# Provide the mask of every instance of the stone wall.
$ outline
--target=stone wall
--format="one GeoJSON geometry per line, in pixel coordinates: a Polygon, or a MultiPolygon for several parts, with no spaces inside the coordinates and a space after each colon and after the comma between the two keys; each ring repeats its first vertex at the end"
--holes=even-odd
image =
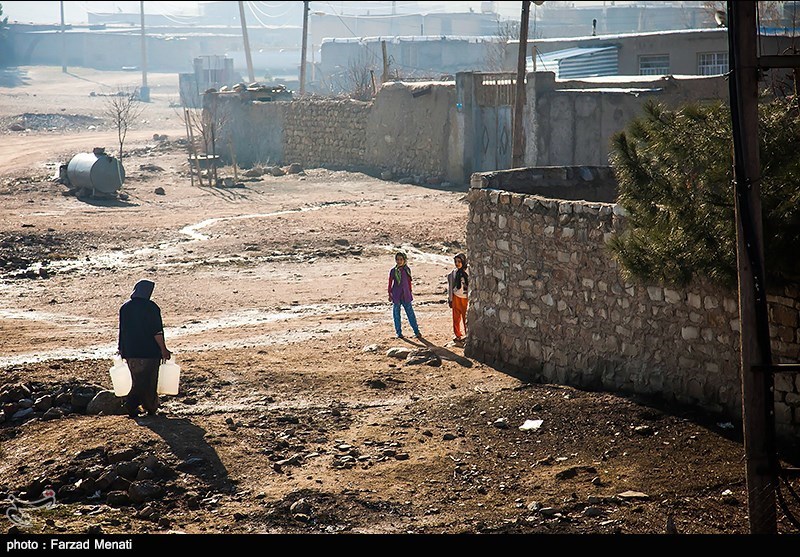
{"type": "Polygon", "coordinates": [[[414,177],[417,183],[446,181],[465,182],[461,145],[458,139],[458,129],[452,124],[455,119],[454,84],[438,83],[393,83],[384,85],[372,103],[344,99],[299,99],[288,102],[259,102],[237,93],[213,93],[205,95],[203,103],[206,111],[213,109],[225,117],[226,124],[218,139],[219,153],[229,163],[228,141],[234,145],[240,166],[299,163],[305,167],[369,169],[375,172],[390,171],[397,177],[414,177]]]}
{"type": "Polygon", "coordinates": [[[391,83],[384,86],[374,100],[374,108],[370,114],[368,125],[368,161],[376,167],[392,171],[396,176],[421,175],[466,183],[467,177],[463,176],[460,144],[454,139],[455,103],[455,83],[391,83]]]}
{"type": "Polygon", "coordinates": [[[369,165],[366,156],[367,135],[366,130],[367,120],[372,109],[372,103],[346,99],[342,100],[297,100],[286,104],[284,120],[284,158],[287,163],[299,163],[305,167],[331,166],[347,168],[369,165]]]}
{"type": "MultiPolygon", "coordinates": [[[[499,368],[524,374],[538,381],[650,395],[702,407],[734,417],[741,417],[741,390],[738,368],[739,321],[736,293],[698,281],[685,289],[626,282],[604,244],[626,224],[622,209],[614,203],[556,200],[529,194],[515,193],[483,188],[480,179],[472,181],[467,238],[472,274],[468,319],[470,334],[465,353],[499,368]]],[[[778,360],[796,362],[800,349],[798,330],[799,290],[789,288],[769,297],[774,349],[778,360]]],[[[777,375],[776,380],[776,422],[780,436],[787,438],[800,432],[800,379],[792,375],[777,375]]]]}

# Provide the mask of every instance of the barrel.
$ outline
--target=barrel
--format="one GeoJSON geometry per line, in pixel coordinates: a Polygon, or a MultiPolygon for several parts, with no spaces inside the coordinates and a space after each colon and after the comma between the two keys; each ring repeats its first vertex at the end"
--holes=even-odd
{"type": "Polygon", "coordinates": [[[121,163],[101,150],[97,149],[92,153],[80,153],[75,155],[67,165],[67,178],[73,187],[90,189],[105,193],[113,193],[119,190],[124,182],[125,172],[121,163]]]}

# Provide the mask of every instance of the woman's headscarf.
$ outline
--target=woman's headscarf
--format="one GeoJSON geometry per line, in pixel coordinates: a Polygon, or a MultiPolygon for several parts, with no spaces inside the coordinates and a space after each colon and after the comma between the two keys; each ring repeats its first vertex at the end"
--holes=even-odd
{"type": "Polygon", "coordinates": [[[155,283],[149,280],[139,280],[135,285],[133,291],[131,295],[131,299],[138,298],[149,300],[155,287],[155,283]]]}
{"type": "Polygon", "coordinates": [[[468,275],[466,271],[467,267],[467,259],[464,253],[460,253],[453,257],[455,259],[459,259],[462,263],[462,267],[456,271],[455,282],[455,289],[461,289],[462,285],[462,280],[465,289],[468,287],[469,279],[468,275]]]}

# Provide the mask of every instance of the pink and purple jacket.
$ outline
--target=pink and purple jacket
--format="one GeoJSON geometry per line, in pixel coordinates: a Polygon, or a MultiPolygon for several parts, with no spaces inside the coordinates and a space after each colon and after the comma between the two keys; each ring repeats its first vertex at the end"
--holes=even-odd
{"type": "Polygon", "coordinates": [[[401,268],[401,281],[398,283],[395,278],[395,268],[392,268],[389,272],[388,293],[391,297],[393,303],[411,302],[413,300],[411,275],[406,265],[401,268]]]}

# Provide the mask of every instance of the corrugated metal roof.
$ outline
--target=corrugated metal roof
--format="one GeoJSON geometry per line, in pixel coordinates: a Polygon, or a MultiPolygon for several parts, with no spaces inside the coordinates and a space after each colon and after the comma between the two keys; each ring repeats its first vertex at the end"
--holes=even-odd
{"type": "MultiPolygon", "coordinates": [[[[618,74],[618,47],[614,45],[600,47],[572,48],[548,53],[537,57],[537,70],[553,71],[558,79],[570,79],[586,77],[611,76],[618,74]]],[[[529,57],[527,61],[527,71],[533,71],[533,59],[529,57]]]]}

